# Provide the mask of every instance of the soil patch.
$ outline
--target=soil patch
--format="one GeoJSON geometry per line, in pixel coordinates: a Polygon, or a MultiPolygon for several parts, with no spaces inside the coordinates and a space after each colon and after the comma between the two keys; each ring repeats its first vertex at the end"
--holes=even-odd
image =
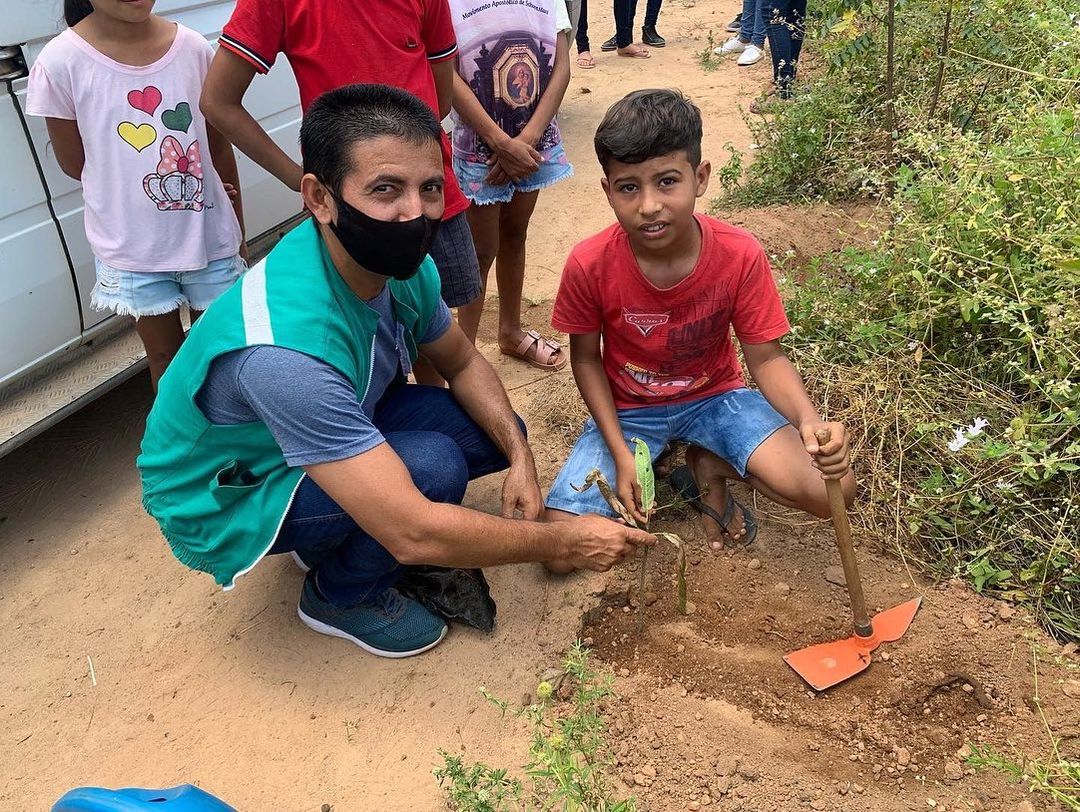
{"type": "Polygon", "coordinates": [[[1040,710],[1074,759],[1079,752],[1080,704],[1066,694],[1075,671],[1028,619],[1015,615],[1011,606],[984,599],[958,583],[933,586],[910,574],[901,561],[859,549],[867,600],[875,612],[922,594],[923,606],[904,639],[880,647],[869,670],[824,694],[812,692],[780,658],[787,651],[852,634],[845,591],[824,576],[838,561],[828,525],[771,509],[753,546],[716,554],[706,549],[698,520],[684,513],[656,523],[658,529],[679,533],[690,543],[688,577],[690,616],[675,614],[675,553],[661,544],[650,561],[646,630],[635,636],[635,576],[629,567],[619,572],[583,621],[582,634],[617,675],[621,698],[610,714],[620,778],[653,810],[713,808],[724,810],[826,809],[833,810],[1022,810],[1026,792],[995,775],[970,771],[962,762],[966,742],[991,744],[1000,751],[1046,752],[1049,743],[1040,710]],[[1038,701],[1033,673],[1033,650],[1038,658],[1038,701]]]}

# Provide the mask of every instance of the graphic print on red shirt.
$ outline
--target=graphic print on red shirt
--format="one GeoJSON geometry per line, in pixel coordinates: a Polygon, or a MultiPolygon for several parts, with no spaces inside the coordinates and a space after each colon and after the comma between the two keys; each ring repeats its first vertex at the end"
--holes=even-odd
{"type": "MultiPolygon", "coordinates": [[[[458,51],[447,0],[381,0],[377,2],[343,2],[339,0],[239,0],[219,40],[220,46],[249,61],[259,73],[268,73],[279,53],[284,53],[296,77],[303,111],[322,93],[351,83],[380,83],[404,89],[421,99],[438,115],[438,99],[430,65],[452,59],[458,51]]],[[[444,169],[445,221],[469,207],[452,171],[450,142],[444,133],[441,137],[444,169]]]]}
{"type": "Polygon", "coordinates": [[[577,245],[566,262],[554,308],[552,326],[569,334],[601,333],[603,362],[617,409],[698,400],[745,385],[731,335],[732,327],[742,343],[763,343],[780,338],[790,329],[764,249],[750,233],[705,215],[695,215],[703,237],[697,265],[688,276],[669,289],[658,289],[642,274],[625,231],[617,224],[577,245]]]}

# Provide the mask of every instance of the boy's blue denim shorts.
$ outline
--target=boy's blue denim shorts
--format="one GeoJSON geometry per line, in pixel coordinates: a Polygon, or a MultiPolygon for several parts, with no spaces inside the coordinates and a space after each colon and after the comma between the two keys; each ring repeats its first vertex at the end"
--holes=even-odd
{"type": "Polygon", "coordinates": [[[198,270],[177,272],[128,271],[113,268],[95,258],[97,281],[91,293],[91,306],[97,310],[109,310],[121,315],[133,316],[137,319],[144,316],[162,315],[176,311],[184,304],[192,310],[203,311],[238,279],[247,268],[239,255],[210,261],[207,267],[198,270]]]}
{"type": "Polygon", "coordinates": [[[546,153],[546,157],[534,173],[520,180],[501,185],[489,185],[484,180],[492,168],[486,164],[466,161],[455,155],[453,159],[453,168],[460,187],[465,196],[473,203],[479,205],[510,202],[515,193],[538,191],[573,175],[573,167],[569,162],[562,145],[558,144],[546,153]]]}
{"type": "MultiPolygon", "coordinates": [[[[635,437],[645,441],[654,460],[672,440],[680,440],[713,452],[730,464],[741,476],[745,476],[747,463],[754,451],[769,437],[789,422],[757,390],[739,388],[704,399],[667,406],[653,406],[618,410],[618,416],[626,443],[633,450],[631,439],[635,437]]],[[[594,468],[600,470],[614,489],[616,485],[614,461],[594,421],[590,417],[550,490],[546,500],[547,507],[576,514],[595,513],[607,516],[615,516],[595,486],[579,494],[572,486],[581,486],[587,476],[594,468]]]]}

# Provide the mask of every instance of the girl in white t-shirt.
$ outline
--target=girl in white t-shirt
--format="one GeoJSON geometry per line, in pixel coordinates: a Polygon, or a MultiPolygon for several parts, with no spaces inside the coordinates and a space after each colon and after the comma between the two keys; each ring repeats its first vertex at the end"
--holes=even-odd
{"type": "Polygon", "coordinates": [[[213,53],[211,45],[195,31],[152,14],[153,0],[64,0],[64,14],[69,27],[48,43],[35,61],[29,76],[27,113],[46,117],[52,149],[63,172],[83,183],[85,233],[96,260],[97,282],[91,294],[91,306],[133,316],[148,357],[152,383],[156,384],[184,338],[179,307],[188,305],[192,321],[239,277],[245,266],[241,204],[235,160],[230,143],[205,122],[197,103],[213,53]]]}

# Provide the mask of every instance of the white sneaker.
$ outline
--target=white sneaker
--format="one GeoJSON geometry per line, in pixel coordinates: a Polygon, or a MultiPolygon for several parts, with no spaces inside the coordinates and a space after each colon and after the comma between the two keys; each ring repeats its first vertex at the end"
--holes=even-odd
{"type": "Polygon", "coordinates": [[[746,48],[751,47],[746,43],[742,43],[737,36],[730,39],[718,47],[714,48],[714,54],[722,56],[727,56],[743,52],[746,48]]]}
{"type": "Polygon", "coordinates": [[[755,64],[763,58],[764,54],[762,49],[751,44],[746,46],[741,52],[737,60],[737,66],[747,66],[755,64]]]}

